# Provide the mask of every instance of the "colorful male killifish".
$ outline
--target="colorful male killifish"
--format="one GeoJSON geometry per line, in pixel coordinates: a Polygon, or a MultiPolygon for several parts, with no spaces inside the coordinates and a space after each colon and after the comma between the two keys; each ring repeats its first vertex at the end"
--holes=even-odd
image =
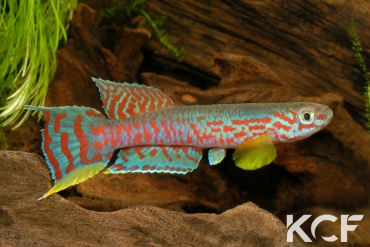
{"type": "Polygon", "coordinates": [[[93,79],[99,88],[105,111],[109,119],[95,109],[75,106],[51,108],[29,106],[25,108],[40,111],[46,116],[42,147],[45,157],[55,182],[53,188],[44,195],[41,199],[66,188],[84,181],[102,171],[111,159],[114,150],[119,149],[118,157],[113,165],[105,170],[105,174],[115,174],[131,172],[163,172],[184,174],[196,169],[202,157],[202,149],[209,149],[208,160],[211,165],[219,164],[224,158],[227,148],[237,148],[232,157],[239,168],[250,170],[257,169],[272,162],[276,156],[275,142],[294,142],[305,138],[324,128],[330,122],[333,115],[331,109],[326,106],[314,103],[284,103],[236,104],[192,106],[175,106],[170,98],[158,89],[141,85],[124,83],[120,84],[100,79],[93,79]]]}

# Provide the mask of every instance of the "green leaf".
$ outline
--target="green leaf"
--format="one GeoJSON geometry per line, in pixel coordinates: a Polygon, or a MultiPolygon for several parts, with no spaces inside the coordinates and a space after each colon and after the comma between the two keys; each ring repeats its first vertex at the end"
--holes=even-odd
{"type": "Polygon", "coordinates": [[[77,5],[77,0],[51,0],[47,1],[41,0],[25,0],[19,1],[5,0],[0,3],[0,91],[0,101],[2,104],[0,108],[0,118],[4,126],[11,125],[17,122],[15,128],[21,125],[30,115],[29,110],[24,114],[23,106],[26,104],[37,105],[43,105],[45,100],[48,85],[54,75],[56,68],[56,51],[61,40],[67,40],[65,28],[67,28],[73,12],[77,5]]]}
{"type": "Polygon", "coordinates": [[[363,50],[361,46],[360,39],[360,38],[355,29],[355,23],[353,18],[349,20],[348,24],[349,30],[348,32],[351,39],[353,45],[352,49],[354,50],[355,54],[355,58],[360,68],[365,79],[365,91],[364,96],[366,100],[365,105],[365,116],[367,119],[367,125],[366,123],[369,133],[370,131],[370,73],[369,73],[367,68],[363,57],[361,53],[363,50]]]}

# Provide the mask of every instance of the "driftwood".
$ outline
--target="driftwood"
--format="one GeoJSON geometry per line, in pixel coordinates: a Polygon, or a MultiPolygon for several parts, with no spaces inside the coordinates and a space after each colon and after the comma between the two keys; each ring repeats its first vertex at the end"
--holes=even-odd
{"type": "Polygon", "coordinates": [[[2,165],[2,171],[0,175],[0,246],[160,246],[244,246],[248,245],[257,246],[303,246],[298,239],[294,239],[294,245],[285,243],[287,228],[273,215],[250,202],[227,211],[219,215],[211,214],[185,214],[144,205],[110,213],[101,213],[84,209],[58,195],[54,196],[42,201],[37,201],[35,195],[42,193],[50,188],[49,173],[44,161],[39,155],[20,152],[9,152],[0,151],[0,161],[2,165]]]}
{"type": "MultiPolygon", "coordinates": [[[[181,67],[174,62],[173,56],[153,38],[147,46],[155,54],[152,58],[154,64],[163,64],[167,67],[182,70],[189,74],[193,71],[209,78],[214,78],[211,68],[213,56],[221,51],[246,56],[251,56],[265,64],[288,84],[292,86],[301,96],[318,96],[330,92],[343,96],[346,108],[357,121],[363,122],[364,97],[363,96],[364,80],[355,61],[347,25],[350,18],[355,18],[358,31],[363,42],[364,56],[369,60],[369,48],[370,32],[367,26],[368,22],[366,13],[370,11],[370,1],[291,1],[279,0],[257,1],[200,1],[184,0],[171,5],[168,1],[160,0],[148,1],[150,15],[158,16],[167,15],[170,20],[164,26],[172,40],[185,47],[188,55],[183,62],[181,67]]],[[[202,80],[206,85],[208,81],[202,80]]]]}

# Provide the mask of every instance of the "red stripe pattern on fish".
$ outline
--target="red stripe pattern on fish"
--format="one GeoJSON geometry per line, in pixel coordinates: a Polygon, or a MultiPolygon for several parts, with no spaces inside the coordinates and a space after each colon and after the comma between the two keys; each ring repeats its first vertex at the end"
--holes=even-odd
{"type": "Polygon", "coordinates": [[[259,168],[272,162],[276,156],[275,142],[293,142],[306,138],[324,128],[331,120],[333,113],[327,106],[308,102],[212,105],[192,106],[175,106],[170,98],[158,89],[141,85],[124,83],[120,84],[100,79],[93,79],[98,86],[108,119],[100,112],[92,108],[75,106],[51,108],[27,106],[28,109],[41,111],[46,117],[42,148],[53,178],[55,182],[53,188],[42,197],[43,198],[70,186],[84,181],[102,171],[111,159],[114,150],[120,149],[115,164],[105,170],[106,175],[131,172],[163,172],[184,174],[196,169],[202,156],[202,149],[209,149],[208,160],[211,165],[219,164],[224,158],[227,148],[236,148],[233,157],[237,167],[251,170],[259,168]]]}

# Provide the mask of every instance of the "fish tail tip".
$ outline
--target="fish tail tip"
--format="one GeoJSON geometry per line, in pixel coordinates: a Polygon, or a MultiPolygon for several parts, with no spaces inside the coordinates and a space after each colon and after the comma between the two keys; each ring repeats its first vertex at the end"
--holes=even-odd
{"type": "Polygon", "coordinates": [[[30,110],[34,110],[35,106],[29,105],[24,105],[24,108],[30,110]]]}
{"type": "Polygon", "coordinates": [[[29,110],[40,110],[41,111],[46,109],[46,107],[37,106],[29,105],[24,105],[24,109],[29,110]]]}
{"type": "Polygon", "coordinates": [[[54,185],[50,190],[41,197],[37,199],[40,201],[53,194],[61,190],[61,189],[56,188],[54,185]]]}
{"type": "Polygon", "coordinates": [[[47,193],[45,194],[41,197],[36,200],[40,201],[44,199],[50,195],[47,193]]]}

